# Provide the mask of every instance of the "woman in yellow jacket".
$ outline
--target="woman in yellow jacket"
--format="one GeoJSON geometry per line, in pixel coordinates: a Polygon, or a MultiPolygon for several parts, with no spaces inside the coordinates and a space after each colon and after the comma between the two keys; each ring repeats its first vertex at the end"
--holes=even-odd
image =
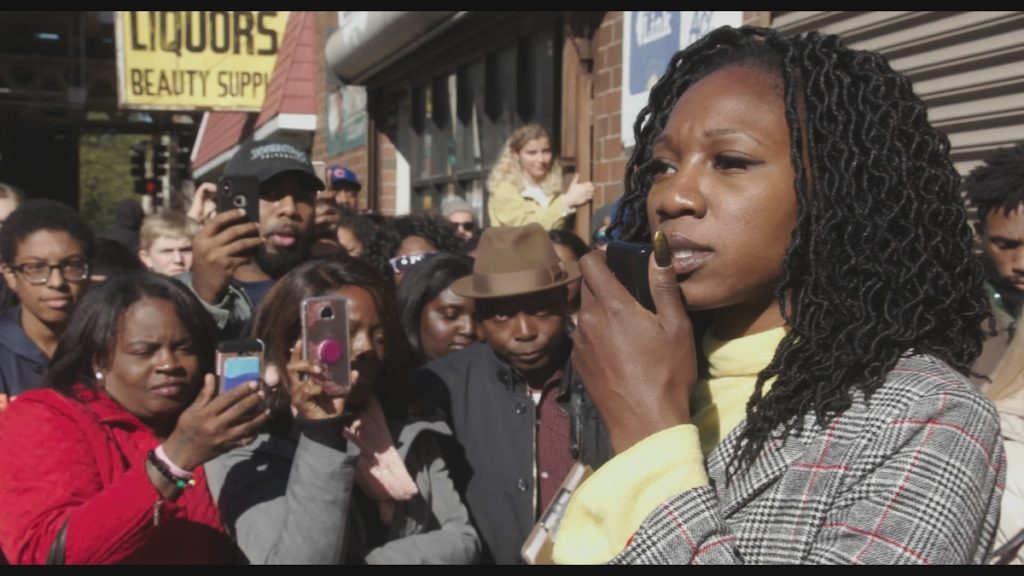
{"type": "Polygon", "coordinates": [[[527,124],[516,130],[505,143],[501,154],[487,181],[487,188],[490,192],[489,205],[489,217],[491,226],[520,226],[535,222],[540,224],[547,230],[563,227],[565,217],[575,212],[578,207],[591,201],[595,185],[589,182],[580,182],[578,174],[564,193],[561,192],[562,182],[562,169],[553,156],[550,136],[545,128],[537,124],[527,124]]]}

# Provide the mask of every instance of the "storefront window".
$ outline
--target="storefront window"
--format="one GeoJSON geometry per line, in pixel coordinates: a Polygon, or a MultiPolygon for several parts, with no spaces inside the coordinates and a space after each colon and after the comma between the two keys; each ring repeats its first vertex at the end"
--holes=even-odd
{"type": "Polygon", "coordinates": [[[456,98],[458,123],[456,170],[461,172],[479,170],[483,169],[483,159],[496,156],[496,152],[484,143],[482,136],[485,130],[483,105],[485,101],[485,64],[482,60],[461,67],[458,73],[456,98]]]}
{"type": "Polygon", "coordinates": [[[413,197],[409,206],[413,212],[439,212],[444,198],[454,195],[462,196],[476,209],[478,219],[485,223],[486,207],[485,180],[508,136],[519,126],[528,122],[538,122],[545,126],[558,138],[555,130],[557,93],[554,27],[519,38],[505,46],[470,57],[451,70],[441,71],[430,80],[412,86],[409,106],[401,106],[400,129],[401,146],[410,161],[413,197]]]}

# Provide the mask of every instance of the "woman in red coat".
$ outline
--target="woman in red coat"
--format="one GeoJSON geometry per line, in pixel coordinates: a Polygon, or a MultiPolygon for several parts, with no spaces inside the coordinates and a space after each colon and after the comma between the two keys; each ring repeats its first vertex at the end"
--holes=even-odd
{"type": "Polygon", "coordinates": [[[22,394],[0,417],[0,546],[10,563],[43,563],[63,528],[65,563],[228,563],[236,557],[207,486],[202,464],[220,453],[251,441],[265,417],[255,385],[238,387],[218,397],[211,372],[216,329],[196,297],[176,281],[149,272],[112,279],[86,296],[61,338],[41,389],[22,394]]]}

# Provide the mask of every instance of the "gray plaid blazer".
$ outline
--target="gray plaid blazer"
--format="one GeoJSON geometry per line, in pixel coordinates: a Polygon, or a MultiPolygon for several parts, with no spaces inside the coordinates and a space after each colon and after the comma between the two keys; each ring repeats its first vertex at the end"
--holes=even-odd
{"type": "Polygon", "coordinates": [[[711,486],[682,491],[650,514],[614,563],[741,563],[924,564],[982,563],[995,534],[1005,480],[1005,461],[997,414],[986,398],[965,378],[931,356],[917,355],[901,359],[869,401],[856,396],[852,406],[823,429],[815,424],[813,416],[806,418],[803,432],[769,444],[750,467],[744,467],[727,485],[724,466],[735,452],[742,423],[706,459],[711,486]]]}

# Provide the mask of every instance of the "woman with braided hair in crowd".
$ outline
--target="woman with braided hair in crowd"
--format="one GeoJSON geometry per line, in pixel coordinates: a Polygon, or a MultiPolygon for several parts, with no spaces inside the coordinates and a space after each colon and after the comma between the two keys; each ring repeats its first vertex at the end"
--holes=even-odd
{"type": "Polygon", "coordinates": [[[674,56],[633,127],[637,144],[627,166],[624,197],[612,225],[626,239],[655,244],[648,272],[657,313],[648,312],[617,283],[598,251],[581,260],[585,284],[573,359],[608,428],[617,456],[594,473],[573,496],[557,534],[554,556],[558,562],[807,563],[962,563],[983,561],[993,538],[1006,473],[996,411],[964,376],[980,349],[986,310],[982,265],[971,252],[971,237],[947,138],[928,123],[925,105],[880,54],[848,50],[837,37],[814,34],[782,38],[769,29],[720,28],[674,56]]]}

